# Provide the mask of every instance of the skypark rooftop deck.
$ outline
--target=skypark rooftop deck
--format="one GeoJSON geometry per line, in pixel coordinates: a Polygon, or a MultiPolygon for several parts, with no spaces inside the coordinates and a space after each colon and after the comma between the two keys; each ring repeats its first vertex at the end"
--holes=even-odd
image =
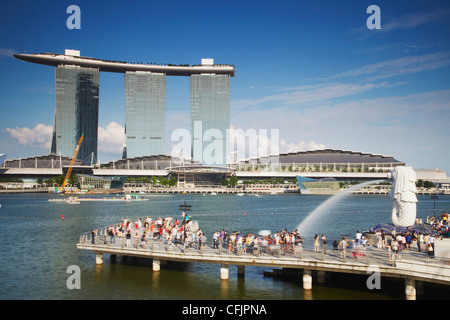
{"type": "Polygon", "coordinates": [[[126,73],[128,71],[139,71],[146,72],[163,73],[170,76],[190,76],[196,74],[217,74],[228,75],[234,78],[235,72],[235,67],[231,65],[211,64],[212,59],[204,59],[208,62],[200,65],[188,66],[190,65],[169,65],[134,63],[130,63],[123,61],[104,60],[87,57],[83,57],[75,55],[68,55],[53,53],[35,53],[31,54],[14,54],[14,57],[24,61],[56,67],[60,65],[71,65],[89,68],[97,68],[101,71],[108,72],[126,73]]]}

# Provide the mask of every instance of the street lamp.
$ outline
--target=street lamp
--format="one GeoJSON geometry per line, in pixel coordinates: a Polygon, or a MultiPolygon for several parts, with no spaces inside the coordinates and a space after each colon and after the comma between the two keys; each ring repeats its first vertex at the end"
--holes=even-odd
{"type": "Polygon", "coordinates": [[[436,200],[438,199],[438,195],[431,195],[431,199],[435,200],[434,201],[434,221],[436,221],[436,200]]]}
{"type": "Polygon", "coordinates": [[[185,200],[184,205],[179,205],[179,210],[183,211],[182,212],[183,226],[183,242],[185,241],[186,237],[186,220],[185,218],[187,215],[185,211],[190,211],[191,209],[191,205],[187,205],[185,200]]]}

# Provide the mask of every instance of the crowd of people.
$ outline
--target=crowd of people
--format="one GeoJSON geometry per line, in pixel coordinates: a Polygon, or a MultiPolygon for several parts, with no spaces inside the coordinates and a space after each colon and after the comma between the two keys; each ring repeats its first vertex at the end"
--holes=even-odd
{"type": "MultiPolygon", "coordinates": [[[[140,247],[144,248],[148,245],[150,240],[166,240],[170,243],[174,243],[181,242],[183,238],[190,242],[196,241],[195,236],[202,237],[201,232],[192,233],[191,230],[197,231],[194,227],[195,222],[187,216],[181,221],[169,217],[159,218],[154,220],[150,217],[146,217],[143,221],[140,217],[135,222],[127,218],[122,220],[122,222],[116,225],[109,226],[107,233],[110,243],[115,243],[115,237],[125,238],[125,242],[124,246],[131,247],[131,240],[134,239],[134,247],[140,247]],[[189,237],[185,236],[189,231],[189,237]]],[[[93,244],[95,241],[96,231],[91,229],[91,240],[93,244]]]]}
{"type": "Polygon", "coordinates": [[[243,234],[237,231],[231,232],[229,235],[227,230],[222,229],[222,231],[214,231],[212,238],[213,248],[218,248],[225,245],[228,253],[235,252],[242,254],[243,253],[251,251],[257,248],[261,249],[262,254],[268,251],[271,246],[278,246],[283,250],[294,250],[295,246],[301,246],[303,243],[303,239],[299,234],[297,229],[293,231],[288,232],[287,229],[281,230],[273,234],[269,233],[264,233],[257,235],[251,233],[243,234]]]}
{"type": "MultiPolygon", "coordinates": [[[[169,217],[154,219],[147,217],[143,220],[139,218],[135,222],[125,218],[120,224],[109,226],[107,233],[110,243],[115,243],[115,237],[125,238],[125,247],[147,248],[151,240],[164,240],[170,245],[183,244],[185,248],[193,248],[202,249],[207,243],[207,238],[196,222],[192,220],[186,215],[181,221],[169,217]]],[[[401,260],[402,252],[416,248],[418,252],[426,252],[430,258],[434,256],[434,245],[435,237],[430,234],[425,234],[418,232],[411,228],[407,228],[406,232],[400,233],[394,228],[388,235],[382,230],[376,230],[374,242],[357,230],[354,240],[346,237],[333,241],[332,248],[340,251],[341,257],[345,257],[347,250],[351,251],[354,259],[359,255],[364,255],[367,247],[375,246],[379,249],[387,249],[389,253],[389,261],[401,260]]],[[[283,229],[274,233],[267,232],[256,235],[251,233],[245,234],[235,231],[229,233],[223,228],[221,232],[215,231],[212,236],[211,247],[217,249],[221,248],[230,253],[244,254],[258,248],[265,254],[271,248],[277,247],[282,250],[295,252],[295,248],[303,248],[304,241],[297,229],[290,231],[283,229]]],[[[324,234],[315,234],[313,241],[314,252],[327,253],[327,239],[324,234]]],[[[448,230],[447,220],[435,223],[436,230],[448,230]]],[[[92,243],[95,243],[96,232],[92,230],[92,243]]]]}
{"type": "Polygon", "coordinates": [[[393,229],[389,238],[383,231],[379,230],[376,233],[377,249],[386,249],[390,252],[389,257],[390,261],[394,261],[397,259],[401,259],[402,253],[406,250],[412,250],[417,249],[417,251],[427,253],[430,258],[434,258],[434,243],[436,239],[432,234],[421,233],[408,227],[405,232],[400,233],[393,229]]]}

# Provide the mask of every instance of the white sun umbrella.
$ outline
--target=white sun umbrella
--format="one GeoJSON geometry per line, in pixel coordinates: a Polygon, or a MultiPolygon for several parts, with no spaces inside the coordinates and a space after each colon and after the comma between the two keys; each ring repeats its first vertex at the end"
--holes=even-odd
{"type": "Polygon", "coordinates": [[[257,233],[262,236],[266,236],[271,234],[271,231],[269,230],[262,230],[257,233]]]}

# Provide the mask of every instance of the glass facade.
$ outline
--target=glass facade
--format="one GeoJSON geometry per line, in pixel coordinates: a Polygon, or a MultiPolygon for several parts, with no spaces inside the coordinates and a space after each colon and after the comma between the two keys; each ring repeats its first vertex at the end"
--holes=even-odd
{"type": "Polygon", "coordinates": [[[125,110],[126,132],[126,157],[131,158],[155,155],[160,155],[165,153],[165,98],[166,78],[165,74],[145,72],[127,72],[125,75],[125,110]]]}
{"type": "Polygon", "coordinates": [[[84,139],[77,156],[78,160],[89,162],[92,158],[97,159],[98,132],[99,98],[99,73],[98,69],[94,69],[71,66],[58,66],[55,70],[55,89],[56,105],[51,153],[68,157],[72,157],[81,135],[84,133],[84,139]]]}
{"type": "Polygon", "coordinates": [[[191,117],[192,139],[191,150],[192,159],[206,165],[226,166],[227,160],[227,135],[230,128],[230,77],[226,75],[203,74],[199,75],[191,75],[190,81],[191,117]]]}

